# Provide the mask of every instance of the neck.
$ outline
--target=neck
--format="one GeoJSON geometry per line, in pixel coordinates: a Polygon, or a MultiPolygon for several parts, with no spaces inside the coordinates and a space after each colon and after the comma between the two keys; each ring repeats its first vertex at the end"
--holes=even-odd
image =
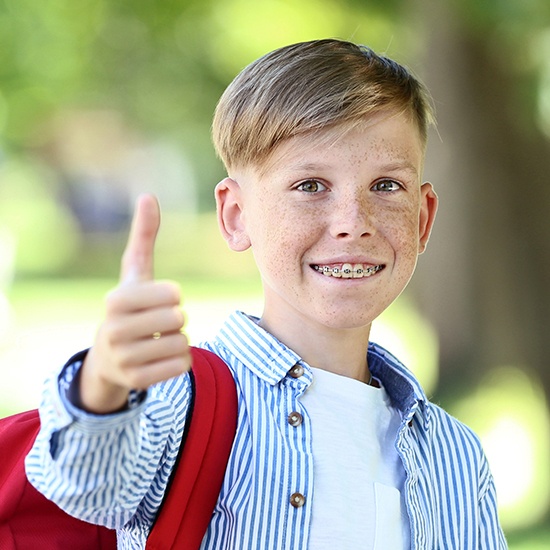
{"type": "Polygon", "coordinates": [[[299,323],[279,322],[264,315],[258,324],[298,354],[306,362],[311,366],[368,383],[371,378],[367,362],[367,351],[370,329],[370,325],[356,328],[334,328],[321,325],[310,326],[301,319],[299,323]]]}

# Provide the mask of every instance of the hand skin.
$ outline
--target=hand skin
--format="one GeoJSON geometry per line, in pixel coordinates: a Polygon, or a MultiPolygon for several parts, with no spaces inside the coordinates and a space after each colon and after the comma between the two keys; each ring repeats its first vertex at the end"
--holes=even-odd
{"type": "Polygon", "coordinates": [[[187,338],[181,331],[184,325],[184,316],[180,308],[180,290],[177,284],[170,282],[158,282],[154,280],[154,246],[160,223],[160,212],[157,200],[153,195],[143,195],[138,198],[128,241],[122,259],[120,283],[106,298],[106,315],[98,330],[95,341],[85,360],[70,396],[71,401],[78,407],[95,414],[106,414],[125,409],[130,390],[144,390],[156,383],[182,374],[191,368],[191,357],[187,338]],[[152,338],[155,332],[161,332],[161,337],[157,339],[152,338]]]}

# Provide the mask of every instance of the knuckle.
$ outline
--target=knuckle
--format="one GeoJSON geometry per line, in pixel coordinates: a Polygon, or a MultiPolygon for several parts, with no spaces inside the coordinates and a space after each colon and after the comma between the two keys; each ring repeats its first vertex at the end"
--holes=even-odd
{"type": "Polygon", "coordinates": [[[188,347],[187,340],[186,336],[180,333],[177,333],[170,336],[168,341],[169,347],[169,353],[179,357],[184,353],[185,353],[188,347]]]}
{"type": "Polygon", "coordinates": [[[119,288],[115,288],[106,295],[105,299],[105,303],[106,311],[108,316],[115,314],[123,309],[124,300],[119,288]]]}
{"type": "Polygon", "coordinates": [[[108,340],[111,346],[114,347],[118,346],[123,340],[124,336],[124,328],[119,324],[112,323],[108,326],[107,335],[108,340]]]}
{"type": "Polygon", "coordinates": [[[174,304],[179,304],[181,300],[181,289],[179,285],[175,282],[171,281],[165,281],[157,283],[160,291],[165,295],[167,300],[174,304]]]}
{"type": "Polygon", "coordinates": [[[174,324],[175,325],[177,329],[180,329],[184,326],[185,322],[185,316],[183,312],[180,308],[176,306],[176,307],[173,308],[172,312],[174,324]]]}
{"type": "Polygon", "coordinates": [[[126,329],[123,323],[108,319],[103,322],[98,332],[98,337],[106,343],[113,351],[121,345],[124,340],[126,332],[126,329]]]}
{"type": "Polygon", "coordinates": [[[127,376],[132,374],[134,370],[134,360],[132,354],[128,353],[125,349],[119,349],[116,358],[116,362],[121,370],[125,371],[127,376]]]}
{"type": "Polygon", "coordinates": [[[186,335],[180,333],[178,336],[182,350],[183,353],[188,354],[190,355],[189,344],[188,339],[186,335]]]}

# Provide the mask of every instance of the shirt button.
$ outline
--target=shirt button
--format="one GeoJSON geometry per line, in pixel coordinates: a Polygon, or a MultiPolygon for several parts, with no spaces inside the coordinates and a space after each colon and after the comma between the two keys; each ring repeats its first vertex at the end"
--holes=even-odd
{"type": "Polygon", "coordinates": [[[297,427],[301,425],[303,421],[303,416],[298,412],[291,412],[287,418],[288,423],[293,427],[297,427]]]}
{"type": "Polygon", "coordinates": [[[293,378],[299,378],[303,375],[305,371],[303,367],[299,364],[297,364],[289,370],[288,374],[293,378]]]}
{"type": "Polygon", "coordinates": [[[302,507],[305,503],[306,499],[304,495],[298,492],[295,493],[290,496],[290,502],[293,507],[298,508],[302,507]]]}

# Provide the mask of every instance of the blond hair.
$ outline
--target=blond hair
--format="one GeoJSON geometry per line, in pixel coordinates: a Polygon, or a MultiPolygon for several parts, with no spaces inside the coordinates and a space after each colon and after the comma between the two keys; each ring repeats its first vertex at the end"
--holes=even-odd
{"type": "Polygon", "coordinates": [[[286,46],[265,55],[243,69],[226,89],[219,101],[215,111],[212,129],[213,140],[217,153],[229,171],[235,168],[258,167],[268,158],[278,144],[291,137],[341,125],[348,129],[360,124],[366,117],[382,110],[407,112],[416,123],[422,140],[426,143],[429,124],[433,122],[433,112],[427,90],[420,81],[401,65],[390,59],[379,55],[367,47],[336,39],[323,39],[286,46]]]}

